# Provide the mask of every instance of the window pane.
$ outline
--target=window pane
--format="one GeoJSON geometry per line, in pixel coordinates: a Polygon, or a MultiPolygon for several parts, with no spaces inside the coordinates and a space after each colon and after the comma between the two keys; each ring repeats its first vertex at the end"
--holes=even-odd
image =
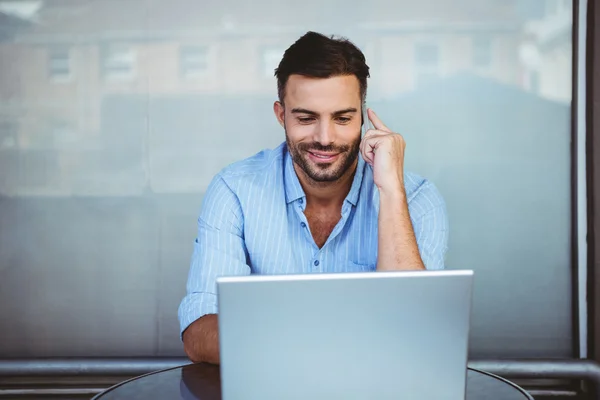
{"type": "Polygon", "coordinates": [[[205,73],[209,69],[208,48],[205,46],[183,46],[180,51],[180,55],[181,71],[184,77],[192,77],[199,76],[205,73]]]}
{"type": "Polygon", "coordinates": [[[68,49],[62,49],[50,48],[48,51],[48,61],[49,71],[48,71],[50,78],[57,81],[62,80],[67,80],[70,76],[70,54],[68,49]]]}
{"type": "Polygon", "coordinates": [[[103,69],[105,78],[110,79],[128,79],[133,78],[135,71],[135,50],[133,47],[125,45],[118,44],[116,45],[109,45],[104,48],[103,59],[103,69]]]}
{"type": "Polygon", "coordinates": [[[403,135],[407,143],[406,168],[434,181],[446,199],[451,229],[447,267],[476,270],[471,337],[471,357],[561,357],[571,355],[570,205],[571,4],[561,1],[435,0],[387,2],[332,1],[271,2],[172,0],[90,0],[83,2],[11,2],[11,13],[0,0],[0,11],[10,19],[0,28],[0,122],[0,250],[0,320],[10,322],[11,329],[0,330],[0,354],[6,357],[51,356],[182,355],[175,312],[184,293],[198,213],[205,189],[214,175],[226,165],[283,142],[285,135],[271,111],[278,94],[274,72],[286,48],[308,30],[344,35],[361,46],[371,70],[367,101],[389,127],[403,135]],[[69,76],[73,85],[56,85],[48,76],[69,76]],[[31,340],[42,330],[48,341],[31,340]]]}

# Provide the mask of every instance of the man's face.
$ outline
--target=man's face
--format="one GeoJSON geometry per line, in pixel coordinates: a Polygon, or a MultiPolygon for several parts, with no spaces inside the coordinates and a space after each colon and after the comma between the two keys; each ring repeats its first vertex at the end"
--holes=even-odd
{"type": "Polygon", "coordinates": [[[361,104],[359,82],[357,78],[352,75],[327,78],[311,78],[298,75],[291,75],[286,85],[285,106],[276,101],[274,108],[275,113],[280,123],[285,129],[288,148],[295,164],[314,182],[335,182],[354,166],[358,156],[361,137],[361,104]]]}

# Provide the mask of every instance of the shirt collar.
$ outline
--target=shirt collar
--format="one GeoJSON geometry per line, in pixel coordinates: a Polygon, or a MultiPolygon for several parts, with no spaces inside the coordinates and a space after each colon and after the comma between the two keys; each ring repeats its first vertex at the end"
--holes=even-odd
{"type": "Polygon", "coordinates": [[[352,185],[350,190],[346,198],[352,205],[356,206],[361,188],[362,184],[365,166],[367,165],[359,152],[358,156],[358,161],[356,170],[352,185]]]}
{"type": "Polygon", "coordinates": [[[286,203],[290,204],[289,203],[306,196],[302,188],[294,168],[292,158],[288,150],[286,144],[284,152],[284,183],[285,187],[286,203]]]}
{"type": "MultiPolygon", "coordinates": [[[[288,150],[286,144],[284,154],[284,181],[286,200],[286,204],[305,197],[305,194],[300,183],[294,167],[292,158],[288,150]]],[[[352,205],[356,206],[361,188],[363,177],[366,164],[362,158],[362,157],[359,153],[357,167],[351,188],[346,198],[352,205]]]]}

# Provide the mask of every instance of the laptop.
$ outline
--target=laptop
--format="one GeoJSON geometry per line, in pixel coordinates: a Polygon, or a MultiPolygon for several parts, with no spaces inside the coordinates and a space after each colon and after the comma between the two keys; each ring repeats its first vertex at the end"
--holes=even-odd
{"type": "Polygon", "coordinates": [[[458,270],[440,271],[372,272],[294,275],[255,275],[240,277],[223,277],[218,279],[219,327],[222,395],[224,400],[310,399],[314,400],[349,399],[456,400],[465,398],[466,375],[473,272],[458,270]]]}

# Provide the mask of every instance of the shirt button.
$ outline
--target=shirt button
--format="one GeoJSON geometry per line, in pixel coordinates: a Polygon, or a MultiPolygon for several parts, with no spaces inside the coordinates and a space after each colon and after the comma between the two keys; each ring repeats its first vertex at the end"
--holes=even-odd
{"type": "Polygon", "coordinates": [[[306,225],[304,222],[300,222],[302,223],[300,224],[303,229],[304,227],[305,229],[306,225]]]}
{"type": "Polygon", "coordinates": [[[299,199],[299,203],[302,204],[303,204],[303,199],[301,199],[303,198],[299,199]]]}
{"type": "Polygon", "coordinates": [[[315,260],[314,263],[315,266],[319,266],[320,263],[319,260],[315,260]]]}

